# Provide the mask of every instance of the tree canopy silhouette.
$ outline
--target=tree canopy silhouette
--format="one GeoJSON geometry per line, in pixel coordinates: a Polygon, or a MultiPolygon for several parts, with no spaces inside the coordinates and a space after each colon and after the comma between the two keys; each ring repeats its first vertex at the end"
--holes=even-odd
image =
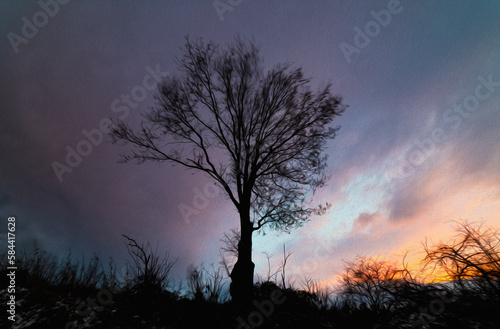
{"type": "Polygon", "coordinates": [[[339,127],[329,126],[333,119],[345,110],[341,97],[330,94],[330,84],[316,92],[310,89],[310,79],[304,77],[301,68],[293,69],[290,64],[277,64],[269,70],[264,70],[263,61],[255,44],[240,37],[224,49],[211,42],[206,43],[201,40],[192,41],[187,37],[182,57],[175,61],[183,75],[162,80],[156,97],[158,104],[147,113],[139,131],[135,131],[123,122],[118,122],[112,132],[114,139],[127,141],[134,146],[130,154],[121,156],[123,161],[136,160],[140,163],[147,161],[167,161],[203,172],[219,183],[239,212],[240,238],[238,245],[238,259],[231,273],[231,294],[234,300],[248,300],[252,295],[254,265],[252,261],[252,233],[265,227],[287,230],[301,225],[312,213],[324,211],[326,206],[310,206],[307,199],[317,188],[323,186],[326,180],[325,171],[327,155],[322,152],[327,141],[334,138],[339,127]]]}
{"type": "Polygon", "coordinates": [[[427,265],[432,265],[434,270],[441,269],[441,275],[446,275],[446,279],[452,279],[458,291],[474,290],[476,294],[480,293],[486,296],[500,298],[500,231],[487,226],[480,225],[474,225],[468,222],[461,222],[458,227],[458,233],[454,240],[448,243],[439,243],[438,245],[431,247],[425,244],[426,256],[424,260],[427,265]]]}

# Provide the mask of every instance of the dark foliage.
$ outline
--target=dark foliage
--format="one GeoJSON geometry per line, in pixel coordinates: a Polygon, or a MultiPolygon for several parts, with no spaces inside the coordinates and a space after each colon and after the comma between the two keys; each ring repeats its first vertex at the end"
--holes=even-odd
{"type": "MultiPolygon", "coordinates": [[[[120,280],[111,261],[106,271],[96,256],[88,262],[73,260],[70,254],[62,261],[39,249],[23,253],[19,260],[16,292],[18,316],[17,327],[28,328],[250,328],[394,328],[500,328],[500,321],[497,313],[500,306],[500,297],[496,289],[500,286],[498,274],[500,248],[498,230],[463,223],[455,240],[426,247],[425,265],[434,267],[435,273],[448,275],[451,281],[432,283],[424,280],[404,266],[399,268],[391,262],[363,257],[347,263],[335,297],[320,288],[310,279],[304,281],[302,290],[280,282],[265,281],[253,285],[253,302],[245,306],[231,302],[224,287],[225,283],[224,268],[191,268],[188,273],[187,288],[174,288],[169,272],[174,264],[166,257],[160,258],[150,244],[138,244],[134,239],[126,238],[131,258],[129,265],[131,274],[120,280]]],[[[0,294],[1,304],[5,303],[8,295],[5,289],[0,294]]],[[[283,264],[276,273],[283,273],[288,255],[284,254],[283,264]]],[[[5,265],[1,266],[1,274],[4,281],[6,276],[5,265]]],[[[0,325],[7,325],[6,317],[1,317],[0,325]]],[[[1,264],[6,264],[4,253],[1,264]]]]}

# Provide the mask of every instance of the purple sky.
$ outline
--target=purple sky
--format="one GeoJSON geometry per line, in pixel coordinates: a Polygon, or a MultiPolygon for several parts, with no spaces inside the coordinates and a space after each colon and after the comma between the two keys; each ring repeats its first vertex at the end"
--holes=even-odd
{"type": "MultiPolygon", "coordinates": [[[[342,126],[337,138],[328,146],[330,183],[315,196],[316,200],[334,204],[330,212],[285,235],[271,230],[255,237],[254,254],[257,275],[268,273],[264,252],[272,253],[274,266],[279,263],[284,242],[291,253],[288,272],[297,281],[308,275],[326,282],[342,269],[342,262],[363,254],[396,257],[406,249],[420,251],[419,244],[426,236],[436,241],[453,236],[453,220],[483,221],[495,227],[500,227],[500,35],[500,3],[496,1],[324,1],[236,1],[223,12],[213,6],[230,1],[70,1],[66,4],[50,1],[1,1],[0,104],[0,217],[17,216],[18,246],[29,245],[36,239],[44,248],[64,255],[71,246],[73,253],[98,253],[105,258],[113,255],[121,266],[127,254],[121,234],[148,241],[179,259],[175,274],[183,278],[189,265],[218,263],[222,235],[239,225],[236,211],[223,195],[209,196],[205,205],[192,198],[212,185],[208,178],[171,164],[118,164],[119,154],[128,150],[97,134],[102,121],[119,118],[136,127],[143,112],[153,105],[155,74],[178,74],[174,62],[187,34],[226,45],[238,32],[256,40],[267,67],[283,61],[302,67],[315,87],[331,82],[334,92],[342,95],[349,108],[337,122],[342,126]],[[69,148],[88,154],[70,171],[57,177],[53,168],[55,162],[65,166],[69,148]],[[181,215],[179,205],[201,208],[186,221],[181,215]]],[[[0,234],[7,230],[5,219],[0,234]]]]}

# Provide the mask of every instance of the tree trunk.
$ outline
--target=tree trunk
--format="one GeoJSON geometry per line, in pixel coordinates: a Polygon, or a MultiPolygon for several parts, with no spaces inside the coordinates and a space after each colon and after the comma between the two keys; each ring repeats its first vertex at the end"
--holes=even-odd
{"type": "Polygon", "coordinates": [[[252,240],[253,226],[250,220],[249,208],[248,211],[240,212],[240,224],[241,228],[240,235],[240,240],[238,244],[238,259],[234,266],[231,275],[230,293],[234,302],[240,304],[249,304],[253,299],[253,283],[254,269],[255,265],[252,261],[252,240]]]}

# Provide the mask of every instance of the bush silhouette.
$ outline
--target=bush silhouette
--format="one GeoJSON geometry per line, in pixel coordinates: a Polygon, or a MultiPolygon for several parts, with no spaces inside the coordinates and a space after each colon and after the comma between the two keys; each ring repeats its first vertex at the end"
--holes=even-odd
{"type": "MultiPolygon", "coordinates": [[[[216,268],[191,267],[188,272],[188,280],[175,289],[170,273],[175,263],[167,256],[159,257],[156,249],[125,236],[130,257],[128,265],[129,275],[121,280],[116,276],[116,268],[111,261],[106,271],[97,255],[89,260],[74,260],[70,253],[62,260],[38,248],[21,254],[17,263],[19,278],[16,297],[19,302],[18,311],[21,316],[18,325],[25,328],[153,328],[247,328],[251,322],[258,328],[408,328],[500,328],[497,312],[500,306],[499,249],[500,245],[498,231],[485,226],[465,223],[458,226],[457,235],[452,241],[431,245],[425,244],[425,256],[421,265],[433,270],[431,277],[425,277],[414,270],[410,270],[403,259],[402,267],[382,259],[363,257],[347,262],[336,291],[330,292],[311,279],[304,279],[300,289],[284,281],[287,255],[278,271],[267,273],[276,280],[262,280],[253,286],[254,301],[245,307],[230,300],[228,296],[224,267],[216,268]],[[272,302],[271,296],[277,293],[280,303],[272,302]]],[[[6,274],[6,254],[1,254],[1,274],[6,274]]],[[[4,289],[0,295],[3,304],[7,295],[4,289]]],[[[7,322],[4,316],[0,321],[2,328],[7,322]]]]}

